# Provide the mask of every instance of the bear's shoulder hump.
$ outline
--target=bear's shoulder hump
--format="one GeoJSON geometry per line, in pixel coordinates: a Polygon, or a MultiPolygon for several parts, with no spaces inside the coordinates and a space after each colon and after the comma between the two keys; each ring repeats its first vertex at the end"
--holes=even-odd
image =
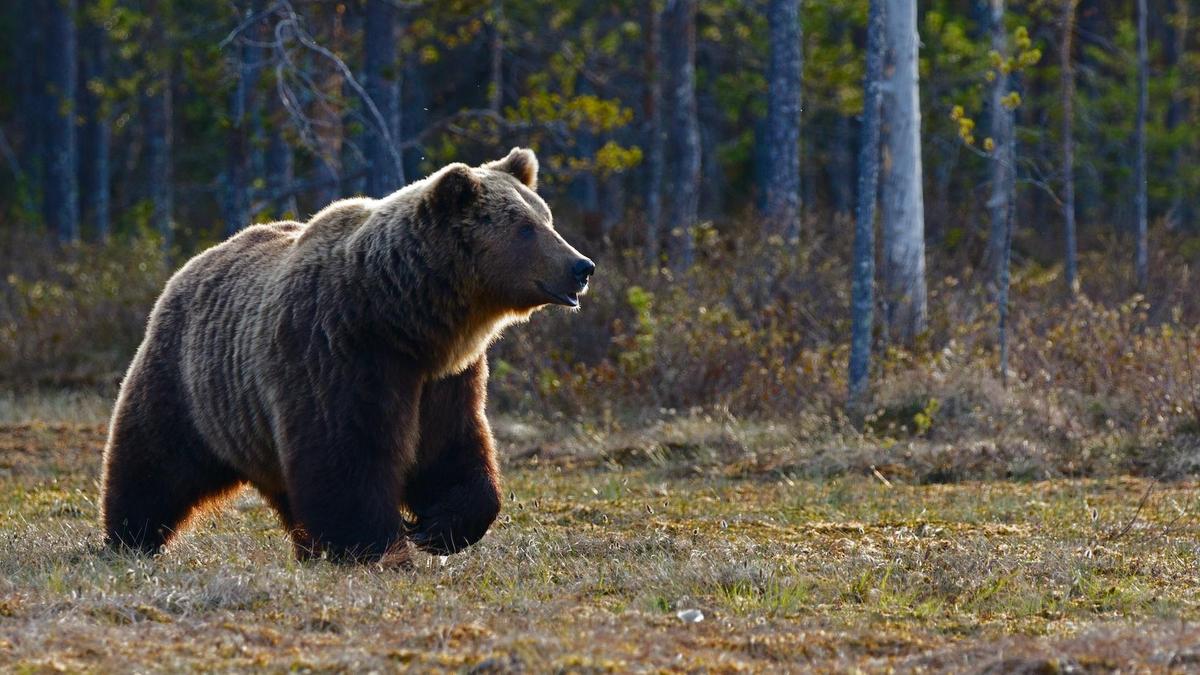
{"type": "Polygon", "coordinates": [[[375,200],[367,198],[352,198],[334,202],[314,215],[302,228],[296,244],[302,244],[313,239],[327,237],[339,238],[352,232],[368,220],[374,210],[375,200]]]}

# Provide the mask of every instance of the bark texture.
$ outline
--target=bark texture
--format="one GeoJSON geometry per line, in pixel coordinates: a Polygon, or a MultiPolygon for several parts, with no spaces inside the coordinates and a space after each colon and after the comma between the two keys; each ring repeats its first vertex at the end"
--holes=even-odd
{"type": "Polygon", "coordinates": [[[883,244],[882,288],[886,321],[892,337],[908,344],[925,329],[927,316],[921,145],[921,121],[918,72],[918,41],[915,0],[886,0],[884,17],[887,51],[885,71],[888,75],[883,97],[884,146],[881,201],[883,244]]]}
{"type": "Polygon", "coordinates": [[[107,239],[110,233],[111,198],[110,194],[111,116],[101,94],[105,86],[109,64],[108,44],[103,27],[89,21],[81,30],[79,102],[83,123],[81,127],[79,175],[80,197],[80,216],[84,224],[90,225],[92,236],[101,241],[107,239]]]}
{"type": "MultiPolygon", "coordinates": [[[[995,77],[990,97],[990,128],[989,135],[993,142],[991,169],[991,189],[987,204],[990,218],[989,243],[987,258],[993,283],[998,284],[1004,251],[1008,212],[1010,208],[1008,185],[1010,174],[1014,167],[1010,139],[1013,131],[1012,112],[1003,102],[1010,89],[1010,76],[1000,68],[993,70],[995,77]]],[[[1009,56],[1006,33],[1004,24],[1005,0],[989,0],[989,28],[992,50],[1006,60],[1009,56]]]]}
{"type": "Polygon", "coordinates": [[[1079,290],[1079,281],[1077,267],[1077,247],[1075,201],[1074,156],[1074,109],[1075,87],[1072,53],[1073,38],[1077,0],[1064,0],[1061,43],[1060,48],[1061,92],[1061,113],[1063,117],[1062,135],[1063,179],[1063,206],[1065,251],[1064,256],[1065,279],[1069,293],[1074,296],[1079,290]]]}
{"type": "Polygon", "coordinates": [[[770,28],[770,55],[768,71],[768,95],[767,128],[768,140],[766,178],[766,222],[768,231],[791,239],[799,235],[800,229],[801,186],[800,182],[800,129],[802,61],[800,13],[800,0],[769,0],[768,21],[770,28]]]}
{"type": "Polygon", "coordinates": [[[663,98],[663,77],[661,65],[662,39],[661,12],[658,2],[650,1],[645,3],[644,11],[646,36],[644,62],[646,85],[644,106],[645,120],[646,170],[645,197],[646,217],[645,250],[647,261],[652,265],[657,265],[660,253],[662,213],[662,193],[664,162],[663,98]]]}
{"type": "Polygon", "coordinates": [[[368,165],[367,169],[366,192],[370,197],[382,197],[402,187],[404,180],[404,171],[398,148],[400,124],[400,69],[397,62],[396,41],[396,8],[387,0],[367,0],[364,33],[364,83],[366,91],[378,111],[380,119],[376,120],[369,115],[364,149],[368,165]]]}
{"type": "Polygon", "coordinates": [[[874,314],[875,236],[875,210],[878,188],[880,142],[881,84],[884,55],[884,0],[871,0],[869,7],[866,64],[864,79],[864,104],[858,164],[858,191],[857,195],[852,290],[852,321],[851,352],[849,364],[849,401],[852,411],[861,407],[868,389],[874,314]]]}
{"type": "Polygon", "coordinates": [[[701,169],[701,156],[695,85],[696,24],[697,0],[667,0],[663,18],[663,31],[672,38],[664,42],[664,58],[668,81],[668,95],[670,102],[670,124],[667,131],[670,155],[674,160],[669,176],[670,208],[666,223],[670,229],[668,239],[668,255],[672,269],[680,271],[690,268],[694,261],[694,246],[692,230],[697,223],[701,169]]]}
{"type": "Polygon", "coordinates": [[[1148,101],[1147,0],[1137,0],[1137,22],[1138,100],[1135,127],[1135,231],[1136,235],[1135,270],[1137,287],[1140,292],[1146,292],[1148,284],[1148,214],[1146,156],[1146,120],[1148,101]]]}
{"type": "Polygon", "coordinates": [[[45,59],[46,76],[44,105],[48,108],[44,111],[46,129],[45,150],[47,157],[44,179],[43,200],[43,214],[48,227],[60,242],[79,240],[79,230],[76,133],[75,119],[77,82],[75,0],[57,0],[45,3],[43,20],[47,23],[45,59]]]}

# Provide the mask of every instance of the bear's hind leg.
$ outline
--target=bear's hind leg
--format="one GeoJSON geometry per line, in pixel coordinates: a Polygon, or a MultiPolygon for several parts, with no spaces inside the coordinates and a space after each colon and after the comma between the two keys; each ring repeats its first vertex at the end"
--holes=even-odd
{"type": "Polygon", "coordinates": [[[294,556],[299,560],[307,560],[313,558],[317,553],[314,543],[303,526],[296,520],[286,493],[276,493],[272,494],[262,493],[269,504],[277,513],[292,542],[294,556]]]}
{"type": "Polygon", "coordinates": [[[104,461],[103,494],[103,522],[106,544],[113,548],[125,548],[151,555],[168,543],[197,507],[231,492],[241,484],[238,475],[209,452],[190,424],[172,424],[170,418],[155,418],[152,411],[125,409],[116,414],[104,461]]]}

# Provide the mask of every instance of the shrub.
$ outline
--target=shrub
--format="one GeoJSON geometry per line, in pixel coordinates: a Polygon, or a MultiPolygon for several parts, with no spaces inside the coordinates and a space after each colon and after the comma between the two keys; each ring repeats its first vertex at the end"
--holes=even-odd
{"type": "Polygon", "coordinates": [[[156,239],[146,237],[103,244],[78,244],[59,248],[29,236],[10,236],[5,249],[9,252],[3,262],[3,282],[0,286],[0,378],[16,383],[87,384],[115,382],[126,365],[141,338],[148,312],[167,278],[167,262],[156,239]]]}

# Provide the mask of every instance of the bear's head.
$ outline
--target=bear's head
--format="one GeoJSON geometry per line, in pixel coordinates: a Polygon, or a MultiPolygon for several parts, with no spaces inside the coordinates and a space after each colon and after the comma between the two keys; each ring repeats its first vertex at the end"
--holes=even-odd
{"type": "Polygon", "coordinates": [[[505,158],[474,167],[459,163],[449,165],[430,178],[433,206],[445,220],[454,222],[472,251],[480,290],[490,304],[508,311],[526,312],[548,304],[556,304],[574,308],[579,306],[579,296],[585,292],[596,265],[576,250],[554,229],[552,215],[547,205],[536,192],[538,161],[531,149],[514,148],[505,158]]]}

